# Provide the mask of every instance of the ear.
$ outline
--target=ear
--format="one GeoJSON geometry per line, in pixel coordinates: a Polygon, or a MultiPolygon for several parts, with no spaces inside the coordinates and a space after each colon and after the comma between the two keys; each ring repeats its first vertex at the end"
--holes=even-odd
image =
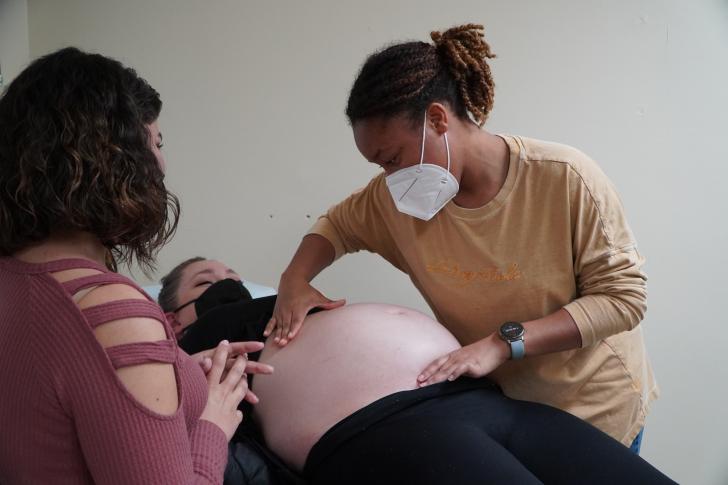
{"type": "Polygon", "coordinates": [[[181,334],[183,330],[183,326],[178,320],[174,312],[166,312],[165,315],[167,321],[177,337],[181,334]]]}
{"type": "Polygon", "coordinates": [[[450,113],[446,106],[441,103],[435,102],[428,107],[426,116],[428,124],[436,131],[438,135],[442,135],[448,131],[448,122],[450,113]]]}

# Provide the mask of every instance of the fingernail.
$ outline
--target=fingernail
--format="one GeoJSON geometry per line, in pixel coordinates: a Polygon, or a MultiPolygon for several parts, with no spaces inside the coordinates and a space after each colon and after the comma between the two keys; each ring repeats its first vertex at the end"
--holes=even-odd
{"type": "Polygon", "coordinates": [[[223,340],[222,339],[221,344],[228,345],[229,343],[229,341],[227,340],[223,340]]]}

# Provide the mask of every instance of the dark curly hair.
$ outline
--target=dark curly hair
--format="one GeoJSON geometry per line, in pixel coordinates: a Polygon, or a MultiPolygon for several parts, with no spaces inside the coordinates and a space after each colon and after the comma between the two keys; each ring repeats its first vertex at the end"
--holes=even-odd
{"type": "Polygon", "coordinates": [[[9,255],[62,231],[84,231],[95,235],[111,252],[106,264],[115,270],[118,263],[132,264],[134,258],[147,275],[154,267],[154,255],[175,232],[179,213],[179,200],[164,187],[164,175],[150,146],[150,134],[147,126],[158,118],[162,104],[158,93],[133,70],[112,59],[73,48],[64,48],[34,61],[10,84],[0,100],[0,255],[9,255]]]}
{"type": "Polygon", "coordinates": [[[351,124],[362,119],[374,117],[387,117],[403,114],[408,115],[412,120],[419,121],[429,105],[434,102],[447,103],[459,118],[467,119],[469,113],[479,126],[483,125],[493,105],[494,85],[490,69],[485,59],[495,57],[484,38],[482,25],[468,24],[448,29],[444,32],[431,32],[432,43],[410,42],[392,45],[369,56],[362,67],[351,89],[346,110],[346,114],[351,124]]]}

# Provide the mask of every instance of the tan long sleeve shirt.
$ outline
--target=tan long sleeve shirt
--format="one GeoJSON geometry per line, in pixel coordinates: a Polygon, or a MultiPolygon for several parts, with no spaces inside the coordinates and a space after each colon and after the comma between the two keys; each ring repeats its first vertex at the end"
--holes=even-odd
{"type": "Polygon", "coordinates": [[[550,404],[583,418],[625,444],[630,444],[643,425],[650,401],[657,397],[657,389],[646,353],[639,324],[646,310],[646,278],[641,269],[643,259],[638,251],[616,191],[596,163],[576,149],[564,145],[518,137],[504,136],[511,154],[507,179],[496,197],[483,207],[467,210],[450,201],[432,220],[425,222],[403,214],[396,209],[387,188],[383,174],[374,178],[367,186],[331,208],[310,230],[332,242],[337,256],[361,250],[373,251],[410,276],[439,320],[465,345],[494,333],[503,322],[535,320],[565,307],[577,324],[583,343],[583,348],[506,362],[491,375],[510,397],[550,404]]]}

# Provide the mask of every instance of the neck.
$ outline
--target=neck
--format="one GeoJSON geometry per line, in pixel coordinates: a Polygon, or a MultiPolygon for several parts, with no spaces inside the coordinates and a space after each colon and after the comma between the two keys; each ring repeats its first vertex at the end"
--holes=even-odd
{"type": "Polygon", "coordinates": [[[466,208],[477,208],[485,205],[496,196],[505,182],[508,173],[510,154],[508,146],[502,138],[475,127],[467,131],[463,138],[458,140],[459,150],[458,157],[462,167],[459,192],[453,200],[458,206],[466,208]]]}
{"type": "Polygon", "coordinates": [[[98,238],[91,234],[86,232],[75,231],[66,233],[57,233],[45,240],[39,243],[28,247],[14,254],[14,257],[23,261],[33,263],[41,263],[63,259],[78,258],[91,260],[100,264],[104,265],[106,261],[107,248],[100,242],[98,238]]]}

